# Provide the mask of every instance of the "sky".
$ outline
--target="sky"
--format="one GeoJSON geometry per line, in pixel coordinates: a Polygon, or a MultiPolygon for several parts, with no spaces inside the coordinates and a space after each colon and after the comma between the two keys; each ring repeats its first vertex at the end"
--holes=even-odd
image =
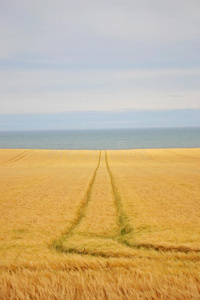
{"type": "MultiPolygon", "coordinates": [[[[126,127],[126,117],[132,113],[132,122],[127,126],[140,127],[139,116],[144,110],[148,121],[144,125],[152,127],[155,123],[153,119],[163,115],[166,120],[165,126],[171,126],[170,111],[173,115],[177,112],[177,120],[182,116],[178,125],[185,126],[200,126],[198,119],[200,107],[200,0],[194,0],[114,0],[75,0],[71,1],[65,0],[18,0],[12,1],[0,0],[0,130],[24,129],[37,127],[42,129],[49,128],[56,116],[59,123],[59,115],[66,117],[65,121],[55,126],[64,129],[75,127],[80,129],[90,116],[94,117],[101,113],[101,120],[98,124],[99,128],[109,126],[109,121],[104,116],[112,115],[112,127],[126,127]],[[47,115],[49,121],[42,122],[42,117],[47,115]],[[191,122],[191,109],[196,117],[191,122]],[[34,124],[40,119],[40,126],[34,124]],[[76,126],[73,121],[73,116],[76,121],[76,126]],[[120,113],[124,118],[119,118],[120,113]],[[134,122],[134,117],[139,122],[134,122]]],[[[86,127],[93,128],[94,124],[90,122],[86,127]]],[[[162,122],[156,122],[157,126],[162,126],[162,122]]]]}

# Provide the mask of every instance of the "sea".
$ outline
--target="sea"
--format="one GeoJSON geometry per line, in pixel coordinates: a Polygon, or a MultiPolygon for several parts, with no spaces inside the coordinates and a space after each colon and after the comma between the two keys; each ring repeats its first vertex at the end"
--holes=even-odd
{"type": "Polygon", "coordinates": [[[64,149],[105,150],[114,149],[118,150],[123,149],[143,149],[166,148],[196,148],[200,147],[200,128],[148,128],[138,129],[104,129],[82,130],[59,130],[37,131],[0,131],[0,149],[64,149]]]}

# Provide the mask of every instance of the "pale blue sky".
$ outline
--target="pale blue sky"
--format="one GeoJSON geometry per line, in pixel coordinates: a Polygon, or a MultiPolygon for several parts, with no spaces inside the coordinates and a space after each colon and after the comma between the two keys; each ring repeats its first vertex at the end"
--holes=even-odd
{"type": "MultiPolygon", "coordinates": [[[[22,0],[9,1],[1,0],[0,5],[0,116],[23,114],[55,114],[72,112],[146,110],[200,109],[200,0],[139,0],[103,0],[99,1],[89,0],[76,0],[72,1],[64,0],[32,0],[28,1],[22,0]]],[[[72,126],[66,123],[66,128],[72,126]]],[[[24,120],[24,129],[27,124],[24,120]]]]}

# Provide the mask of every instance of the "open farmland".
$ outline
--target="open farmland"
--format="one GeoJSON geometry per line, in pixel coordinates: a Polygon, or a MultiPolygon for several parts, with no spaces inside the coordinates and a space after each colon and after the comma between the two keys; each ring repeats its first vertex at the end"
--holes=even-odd
{"type": "Polygon", "coordinates": [[[27,150],[0,150],[0,299],[200,299],[200,149],[121,150],[113,151],[27,150]]]}

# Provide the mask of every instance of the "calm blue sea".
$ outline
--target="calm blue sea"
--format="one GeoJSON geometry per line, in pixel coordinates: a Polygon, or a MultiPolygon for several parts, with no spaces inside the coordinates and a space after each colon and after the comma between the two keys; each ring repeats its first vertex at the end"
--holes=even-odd
{"type": "Polygon", "coordinates": [[[23,148],[21,149],[89,149],[93,150],[116,149],[133,149],[156,148],[185,148],[200,147],[200,128],[174,128],[162,129],[164,128],[154,129],[114,129],[92,130],[73,130],[51,131],[36,131],[4,132],[0,132],[0,149],[6,149],[10,148],[15,149],[23,148]]]}

